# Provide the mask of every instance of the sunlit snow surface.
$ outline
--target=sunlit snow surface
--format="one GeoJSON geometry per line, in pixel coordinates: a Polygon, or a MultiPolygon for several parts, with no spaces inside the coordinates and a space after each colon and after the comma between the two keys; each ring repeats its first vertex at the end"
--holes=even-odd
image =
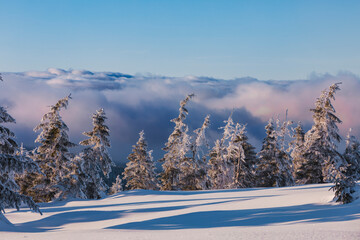
{"type": "Polygon", "coordinates": [[[280,188],[260,188],[241,190],[231,190],[164,192],[142,190],[128,191],[99,200],[76,200],[42,204],[41,208],[43,212],[42,216],[25,210],[17,211],[9,208],[5,216],[13,223],[13,227],[0,221],[0,239],[4,240],[19,239],[54,240],[63,239],[163,239],[259,239],[360,239],[360,199],[348,205],[340,205],[332,201],[333,192],[328,190],[331,184],[322,184],[280,188]]]}

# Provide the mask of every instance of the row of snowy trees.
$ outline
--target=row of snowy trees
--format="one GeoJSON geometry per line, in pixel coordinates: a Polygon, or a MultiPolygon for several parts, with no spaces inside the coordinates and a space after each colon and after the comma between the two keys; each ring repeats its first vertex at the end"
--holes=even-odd
{"type": "Polygon", "coordinates": [[[104,177],[108,177],[113,163],[108,152],[110,146],[109,129],[105,124],[106,117],[103,109],[98,110],[92,117],[93,129],[83,134],[88,138],[79,144],[86,147],[76,155],[69,150],[76,145],[69,140],[67,126],[61,118],[60,111],[67,108],[70,96],[60,99],[43,117],[40,124],[33,130],[41,132],[35,141],[40,145],[30,152],[18,146],[14,139],[16,135],[2,124],[16,122],[2,106],[0,110],[0,211],[7,207],[19,207],[23,202],[36,211],[40,211],[36,203],[68,198],[80,198],[99,199],[107,193],[113,194],[123,190],[122,180],[126,182],[125,189],[181,190],[222,189],[256,187],[276,187],[315,183],[333,182],[336,200],[346,203],[352,201],[355,184],[360,175],[360,144],[354,136],[349,135],[346,141],[346,149],[343,155],[337,151],[336,142],[340,141],[337,124],[342,122],[335,114],[335,110],[331,103],[339,86],[335,84],[324,90],[316,102],[313,112],[314,125],[306,134],[299,123],[293,130],[291,121],[270,120],[266,126],[266,135],[260,152],[256,153],[255,148],[249,143],[245,125],[234,123],[231,114],[225,122],[222,138],[216,141],[211,150],[206,137],[206,131],[210,124],[210,116],[206,116],[201,127],[191,134],[185,121],[188,114],[186,105],[194,97],[193,93],[180,102],[179,116],[172,120],[175,126],[164,147],[165,155],[159,161],[162,165],[162,171],[157,174],[151,151],[148,150],[144,132],[140,131],[140,136],[130,155],[122,178],[117,176],[116,181],[110,189],[104,181],[104,177]],[[288,140],[291,135],[292,141],[288,140]]]}
{"type": "Polygon", "coordinates": [[[335,98],[335,94],[339,87],[339,82],[324,90],[312,109],[314,124],[310,130],[305,133],[300,122],[296,127],[292,128],[293,122],[287,120],[283,121],[270,119],[265,128],[266,132],[261,151],[256,153],[254,148],[248,141],[245,126],[234,122],[231,115],[225,122],[222,138],[215,141],[214,147],[207,154],[209,146],[205,134],[210,122],[208,115],[205,119],[202,127],[194,131],[194,136],[190,135],[185,120],[188,113],[186,105],[194,95],[189,95],[180,103],[179,116],[171,121],[176,125],[163,149],[166,153],[160,161],[163,165],[157,183],[154,164],[151,160],[151,153],[147,152],[143,132],[141,132],[139,142],[134,147],[133,153],[129,157],[129,162],[124,172],[124,178],[127,182],[126,187],[130,189],[192,190],[258,187],[275,187],[290,186],[296,184],[306,184],[334,182],[335,200],[345,203],[352,202],[355,189],[355,181],[360,178],[360,143],[350,132],[346,140],[345,154],[339,154],[336,143],[341,141],[337,124],[342,122],[335,114],[335,110],[331,102],[335,98]]]}
{"type": "Polygon", "coordinates": [[[106,117],[103,109],[98,110],[92,117],[93,123],[93,130],[83,133],[88,138],[79,143],[86,147],[80,153],[76,154],[71,153],[69,149],[77,145],[69,141],[68,131],[68,127],[61,118],[60,111],[68,106],[70,95],[58,101],[55,105],[50,107],[50,111],[44,115],[39,125],[33,129],[41,132],[35,141],[40,145],[30,152],[21,147],[19,147],[15,140],[15,134],[3,125],[3,123],[15,123],[15,119],[8,114],[5,108],[0,107],[0,211],[4,211],[5,207],[15,207],[18,209],[24,203],[34,210],[41,213],[35,202],[47,202],[49,201],[70,198],[83,198],[98,199],[105,195],[109,187],[106,185],[102,176],[108,177],[113,163],[108,152],[110,146],[109,135],[109,130],[105,123],[106,117]]]}

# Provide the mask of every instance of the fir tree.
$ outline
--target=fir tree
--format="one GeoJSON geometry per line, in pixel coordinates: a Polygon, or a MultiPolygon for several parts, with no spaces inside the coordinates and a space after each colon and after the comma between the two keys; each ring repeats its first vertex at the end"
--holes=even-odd
{"type": "MultiPolygon", "coordinates": [[[[32,172],[40,172],[38,165],[27,156],[23,148],[19,148],[15,140],[15,134],[8,128],[2,125],[5,123],[15,123],[15,119],[8,114],[5,108],[0,106],[0,215],[4,212],[6,207],[13,207],[18,210],[23,203],[31,209],[42,214],[37,204],[35,204],[31,197],[23,195],[19,193],[19,187],[15,181],[15,175],[23,174],[25,171],[32,172]]],[[[2,218],[5,219],[4,215],[2,218]]]]}
{"type": "Polygon", "coordinates": [[[86,168],[84,165],[84,159],[83,152],[80,153],[73,158],[72,159],[69,164],[69,168],[68,181],[69,186],[68,191],[68,196],[71,197],[75,198],[86,199],[88,198],[87,191],[87,182],[88,176],[86,173],[86,168]]]}
{"type": "Polygon", "coordinates": [[[209,167],[209,175],[212,187],[212,188],[216,189],[220,189],[233,188],[235,185],[234,178],[235,180],[235,161],[234,152],[236,148],[234,144],[233,140],[235,129],[233,120],[231,114],[228,119],[229,120],[223,121],[227,124],[220,129],[224,129],[223,136],[221,140],[216,142],[214,147],[210,154],[209,167]]]}
{"type": "Polygon", "coordinates": [[[116,180],[110,188],[109,191],[109,195],[112,195],[120,192],[123,191],[122,180],[120,176],[121,175],[117,175],[116,180]]]}
{"type": "Polygon", "coordinates": [[[263,141],[263,145],[261,151],[258,153],[259,157],[259,163],[256,169],[257,181],[257,185],[263,187],[273,187],[277,186],[278,179],[277,178],[278,172],[277,159],[276,161],[278,149],[276,137],[276,132],[274,124],[271,118],[265,128],[266,130],[266,136],[263,141]]]}
{"type": "Polygon", "coordinates": [[[255,165],[257,161],[255,150],[255,148],[248,142],[248,138],[245,130],[246,126],[244,125],[237,124],[236,127],[233,139],[232,140],[236,147],[234,152],[235,170],[235,187],[246,188],[254,186],[255,175],[255,165]]]}
{"type": "Polygon", "coordinates": [[[87,198],[94,199],[98,199],[105,195],[105,191],[109,188],[102,178],[100,173],[104,174],[105,177],[109,177],[109,173],[111,172],[111,166],[114,165],[108,152],[108,148],[110,148],[109,132],[109,128],[105,125],[106,117],[105,113],[103,109],[99,109],[92,117],[93,127],[92,131],[82,133],[89,138],[80,142],[80,145],[87,146],[80,155],[82,161],[80,165],[80,168],[83,173],[85,178],[84,180],[86,187],[86,191],[87,198]]]}
{"type": "Polygon", "coordinates": [[[195,130],[194,132],[196,135],[193,142],[190,137],[186,134],[184,138],[184,145],[189,146],[189,150],[193,155],[186,155],[184,159],[180,164],[180,170],[179,179],[180,185],[182,190],[200,190],[206,188],[206,181],[207,183],[206,174],[206,158],[202,149],[203,145],[207,144],[206,142],[205,131],[209,124],[209,116],[207,116],[201,128],[195,130]]]}
{"type": "Polygon", "coordinates": [[[355,136],[351,135],[351,129],[350,129],[346,139],[346,147],[345,151],[343,155],[347,169],[346,167],[346,176],[352,177],[355,181],[360,179],[360,143],[356,138],[355,136]]]}
{"type": "Polygon", "coordinates": [[[283,137],[281,132],[280,134],[276,129],[272,119],[270,119],[266,127],[265,126],[267,136],[265,137],[261,151],[258,153],[259,157],[259,164],[256,170],[258,178],[258,185],[264,187],[279,187],[288,186],[293,184],[293,180],[291,168],[291,161],[290,157],[281,146],[279,143],[279,136],[283,137]]]}
{"type": "Polygon", "coordinates": [[[341,140],[338,130],[337,124],[341,123],[341,121],[335,114],[335,110],[330,100],[335,100],[335,92],[340,89],[338,85],[341,83],[337,83],[330,86],[328,90],[324,90],[321,95],[317,100],[315,104],[315,108],[310,110],[313,112],[314,125],[305,135],[304,153],[303,155],[306,161],[301,164],[297,171],[298,176],[302,178],[300,181],[306,184],[320,183],[333,180],[336,174],[336,170],[342,162],[342,156],[337,152],[335,143],[341,140]]]}
{"type": "Polygon", "coordinates": [[[216,140],[214,147],[212,149],[209,154],[210,158],[209,160],[208,175],[210,179],[210,185],[212,189],[220,189],[224,188],[225,185],[223,175],[223,169],[225,169],[224,165],[224,161],[222,155],[222,150],[220,140],[216,140]]]}
{"type": "Polygon", "coordinates": [[[202,126],[194,131],[195,135],[196,133],[195,139],[191,145],[192,157],[193,158],[195,163],[196,181],[196,189],[200,190],[209,188],[209,183],[207,173],[207,164],[206,153],[209,149],[209,145],[206,136],[206,129],[209,127],[210,123],[210,115],[207,115],[205,118],[202,126]]]}
{"type": "Polygon", "coordinates": [[[40,146],[36,148],[32,157],[39,165],[44,174],[30,174],[26,175],[24,182],[27,182],[21,188],[22,192],[33,197],[35,201],[42,202],[47,202],[56,199],[66,198],[70,187],[69,176],[70,170],[70,162],[73,155],[68,149],[75,146],[75,144],[69,141],[68,132],[68,127],[63,121],[60,115],[60,110],[63,108],[67,108],[70,95],[59,100],[56,104],[50,107],[50,111],[44,115],[39,125],[34,128],[34,131],[41,131],[35,142],[40,143],[40,146]]]}
{"type": "Polygon", "coordinates": [[[345,166],[341,166],[336,168],[336,174],[334,178],[335,179],[334,183],[335,185],[329,189],[335,192],[334,200],[337,202],[340,202],[344,204],[350,203],[354,200],[355,186],[355,182],[353,176],[348,176],[347,173],[347,167],[345,166]]]}
{"type": "Polygon", "coordinates": [[[277,185],[280,186],[289,186],[294,185],[295,181],[294,182],[293,171],[293,164],[292,159],[288,152],[290,149],[286,150],[285,148],[287,140],[288,139],[286,138],[291,136],[289,126],[293,124],[293,122],[288,120],[287,119],[287,110],[286,113],[286,120],[282,122],[278,118],[277,121],[277,125],[276,138],[278,143],[280,147],[277,154],[277,158],[279,171],[279,176],[280,180],[279,180],[277,185]]]}
{"type": "Polygon", "coordinates": [[[123,173],[123,177],[126,182],[126,187],[131,190],[136,189],[156,190],[158,187],[155,170],[155,166],[152,157],[152,151],[147,151],[147,143],[144,136],[144,130],[139,133],[140,136],[138,141],[133,147],[132,153],[128,157],[129,162],[127,163],[123,173]]]}
{"type": "Polygon", "coordinates": [[[170,136],[169,135],[168,141],[163,149],[166,152],[164,156],[159,162],[163,162],[162,166],[163,170],[160,177],[162,184],[161,190],[176,190],[180,189],[179,175],[180,173],[180,164],[186,160],[186,155],[189,150],[189,142],[187,132],[188,128],[184,121],[189,111],[185,107],[186,105],[195,94],[189,94],[185,99],[180,102],[179,115],[177,118],[171,120],[175,125],[174,129],[170,136]]]}
{"type": "Polygon", "coordinates": [[[359,174],[360,168],[359,170],[360,156],[360,144],[355,137],[351,135],[351,128],[346,139],[346,147],[345,151],[343,155],[343,163],[339,166],[335,165],[335,177],[334,186],[329,189],[335,191],[335,195],[334,200],[341,203],[345,204],[349,203],[353,201],[355,197],[355,189],[356,182],[359,178],[359,174]]]}
{"type": "Polygon", "coordinates": [[[297,126],[294,130],[293,138],[294,140],[290,142],[291,154],[291,156],[293,160],[294,172],[293,177],[294,175],[294,180],[299,184],[304,184],[300,181],[303,179],[302,172],[300,168],[306,161],[303,154],[305,139],[304,141],[305,134],[302,127],[301,123],[299,122],[297,126]]]}

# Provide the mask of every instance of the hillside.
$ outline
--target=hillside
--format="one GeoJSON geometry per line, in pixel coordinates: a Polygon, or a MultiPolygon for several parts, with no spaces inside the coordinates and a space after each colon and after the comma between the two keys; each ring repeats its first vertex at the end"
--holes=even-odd
{"type": "Polygon", "coordinates": [[[9,208],[4,216],[14,224],[9,225],[0,220],[0,233],[1,239],[34,239],[39,240],[46,239],[81,239],[85,240],[97,239],[188,239],[326,239],[360,239],[360,199],[348,205],[342,205],[332,202],[333,192],[328,190],[331,184],[311,185],[280,188],[264,188],[183,192],[163,192],[143,190],[129,191],[99,200],[78,200],[48,203],[40,205],[44,215],[32,213],[24,209],[18,212],[9,208]]]}

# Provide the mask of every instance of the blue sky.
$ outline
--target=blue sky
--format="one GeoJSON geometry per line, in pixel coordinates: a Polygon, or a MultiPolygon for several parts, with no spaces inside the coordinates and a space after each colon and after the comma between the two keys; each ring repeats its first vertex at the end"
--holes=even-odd
{"type": "Polygon", "coordinates": [[[204,1],[166,1],[132,0],[126,1],[60,0],[36,1],[0,0],[0,72],[15,71],[44,70],[50,67],[69,69],[89,69],[93,71],[117,71],[131,74],[144,72],[172,76],[181,76],[190,75],[229,78],[249,76],[261,79],[293,80],[307,78],[311,72],[336,74],[340,71],[348,71],[360,75],[360,1],[264,1],[204,1]]]}

